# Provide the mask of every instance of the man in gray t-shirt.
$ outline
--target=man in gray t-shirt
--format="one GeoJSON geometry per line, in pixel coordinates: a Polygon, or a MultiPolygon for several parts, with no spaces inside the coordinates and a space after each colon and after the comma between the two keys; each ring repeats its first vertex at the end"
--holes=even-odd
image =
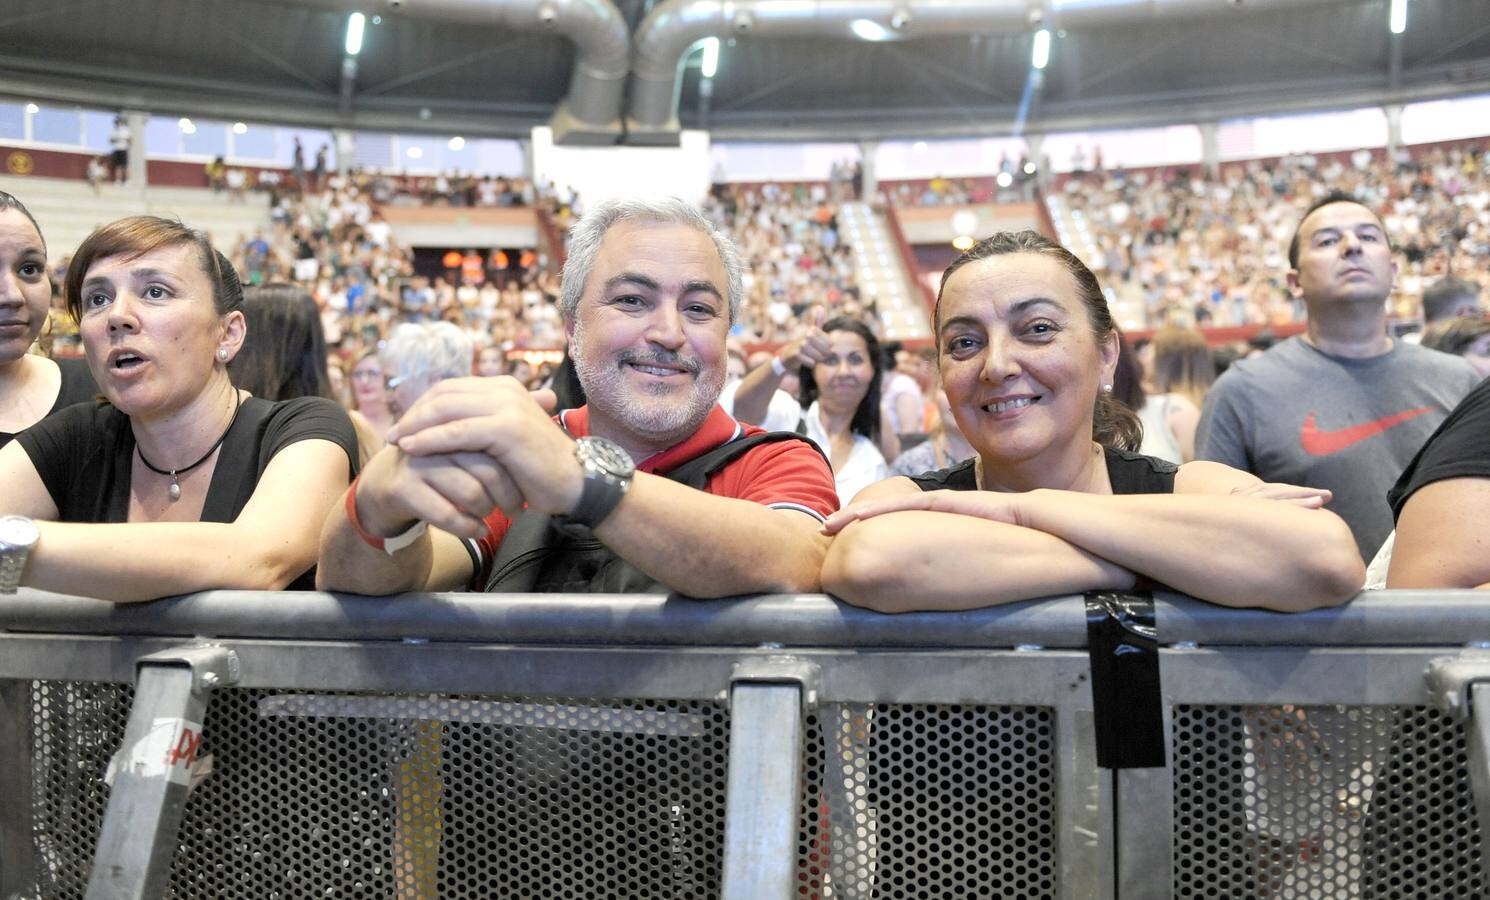
{"type": "Polygon", "coordinates": [[[1335,495],[1328,506],[1349,524],[1364,559],[1372,558],[1394,526],[1385,493],[1445,416],[1478,381],[1477,372],[1460,358],[1392,340],[1385,332],[1385,305],[1396,269],[1381,222],[1369,209],[1345,195],[1332,194],[1305,213],[1290,248],[1289,289],[1307,306],[1309,318],[1307,334],[1283,342],[1257,358],[1239,362],[1216,382],[1206,400],[1197,432],[1197,457],[1244,469],[1269,482],[1283,482],[1329,489],[1335,495]]]}

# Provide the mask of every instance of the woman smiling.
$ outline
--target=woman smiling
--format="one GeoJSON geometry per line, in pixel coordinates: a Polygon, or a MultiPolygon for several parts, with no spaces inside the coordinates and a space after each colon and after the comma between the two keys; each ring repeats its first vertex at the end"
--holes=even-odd
{"type": "Polygon", "coordinates": [[[319,397],[272,403],[233,388],[226,369],[245,336],[242,289],[235,271],[201,233],[162,218],[133,216],[98,229],[81,244],[66,274],[67,306],[78,323],[90,368],[107,399],[70,407],[29,429],[0,452],[1,509],[12,532],[30,527],[29,561],[21,560],[21,585],[129,602],[212,588],[276,589],[312,586],[319,523],[356,471],[357,443],[350,422],[335,402],[319,397]]]}
{"type": "Polygon", "coordinates": [[[1249,474],[1207,461],[1174,465],[1133,452],[1142,436],[1135,417],[1109,397],[1119,343],[1102,291],[1089,269],[1068,251],[1031,231],[990,237],[961,255],[944,274],[934,317],[942,379],[954,416],[976,455],[962,464],[914,478],[892,478],[872,486],[824,526],[835,538],[824,565],[824,588],[852,602],[883,611],[963,608],[1093,589],[1130,589],[1142,578],[1219,604],[1295,610],[1342,602],[1358,590],[1364,573],[1349,530],[1337,516],[1321,508],[1329,492],[1261,482],[1249,474]]]}
{"type": "Polygon", "coordinates": [[[809,405],[804,412],[800,431],[817,443],[830,460],[840,501],[845,504],[864,488],[890,473],[878,445],[881,434],[880,411],[881,360],[878,341],[870,330],[858,320],[836,317],[821,326],[828,343],[822,359],[810,367],[801,368],[802,399],[809,405]]]}

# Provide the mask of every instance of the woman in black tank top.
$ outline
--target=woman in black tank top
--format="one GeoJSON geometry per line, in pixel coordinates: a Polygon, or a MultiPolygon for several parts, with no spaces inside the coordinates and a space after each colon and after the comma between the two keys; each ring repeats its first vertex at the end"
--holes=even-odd
{"type": "Polygon", "coordinates": [[[955,418],[977,455],[957,466],[917,477],[888,479],[868,488],[854,504],[829,519],[825,530],[836,535],[823,572],[824,588],[852,603],[883,611],[958,609],[1095,589],[1127,589],[1150,580],[1219,604],[1297,610],[1343,602],[1360,588],[1364,572],[1350,532],[1341,519],[1322,508],[1329,492],[1264,482],[1247,473],[1207,461],[1175,465],[1135,453],[1142,436],[1136,415],[1108,396],[1119,351],[1116,330],[1100,287],[1089,269],[1067,250],[1032,231],[997,234],[967,251],[944,272],[934,316],[940,371],[955,418]]]}

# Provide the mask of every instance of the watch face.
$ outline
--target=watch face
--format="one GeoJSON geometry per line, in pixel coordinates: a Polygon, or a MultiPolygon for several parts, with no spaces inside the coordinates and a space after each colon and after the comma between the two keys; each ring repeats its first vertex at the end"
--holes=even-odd
{"type": "Polygon", "coordinates": [[[629,478],[634,474],[635,465],[630,456],[618,444],[603,438],[585,437],[578,440],[577,451],[581,459],[589,462],[605,473],[623,478],[629,478]]]}
{"type": "Polygon", "coordinates": [[[21,516],[6,516],[0,518],[0,544],[11,546],[20,546],[29,547],[35,544],[39,537],[39,530],[31,519],[21,516]]]}

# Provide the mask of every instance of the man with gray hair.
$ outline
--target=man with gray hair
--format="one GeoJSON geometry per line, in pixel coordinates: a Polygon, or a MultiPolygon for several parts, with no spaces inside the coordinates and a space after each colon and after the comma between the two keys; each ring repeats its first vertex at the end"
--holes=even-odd
{"type": "Polygon", "coordinates": [[[820,521],[837,507],[832,471],[816,448],[793,435],[769,434],[735,421],[716,404],[725,377],[727,336],[744,294],[739,251],[696,208],[681,201],[610,200],[596,206],[573,226],[559,304],[577,373],[589,404],[551,419],[547,391],[531,394],[511,378],[461,378],[442,381],[409,408],[325,523],[318,574],[321,588],[370,594],[483,587],[493,591],[627,591],[663,589],[697,597],[818,590],[825,540],[819,533],[820,521]]]}
{"type": "Polygon", "coordinates": [[[472,372],[474,346],[470,336],[452,323],[440,321],[425,323],[404,323],[395,328],[379,353],[379,357],[390,408],[396,417],[412,406],[415,401],[437,383],[445,379],[469,376],[472,372]]]}

